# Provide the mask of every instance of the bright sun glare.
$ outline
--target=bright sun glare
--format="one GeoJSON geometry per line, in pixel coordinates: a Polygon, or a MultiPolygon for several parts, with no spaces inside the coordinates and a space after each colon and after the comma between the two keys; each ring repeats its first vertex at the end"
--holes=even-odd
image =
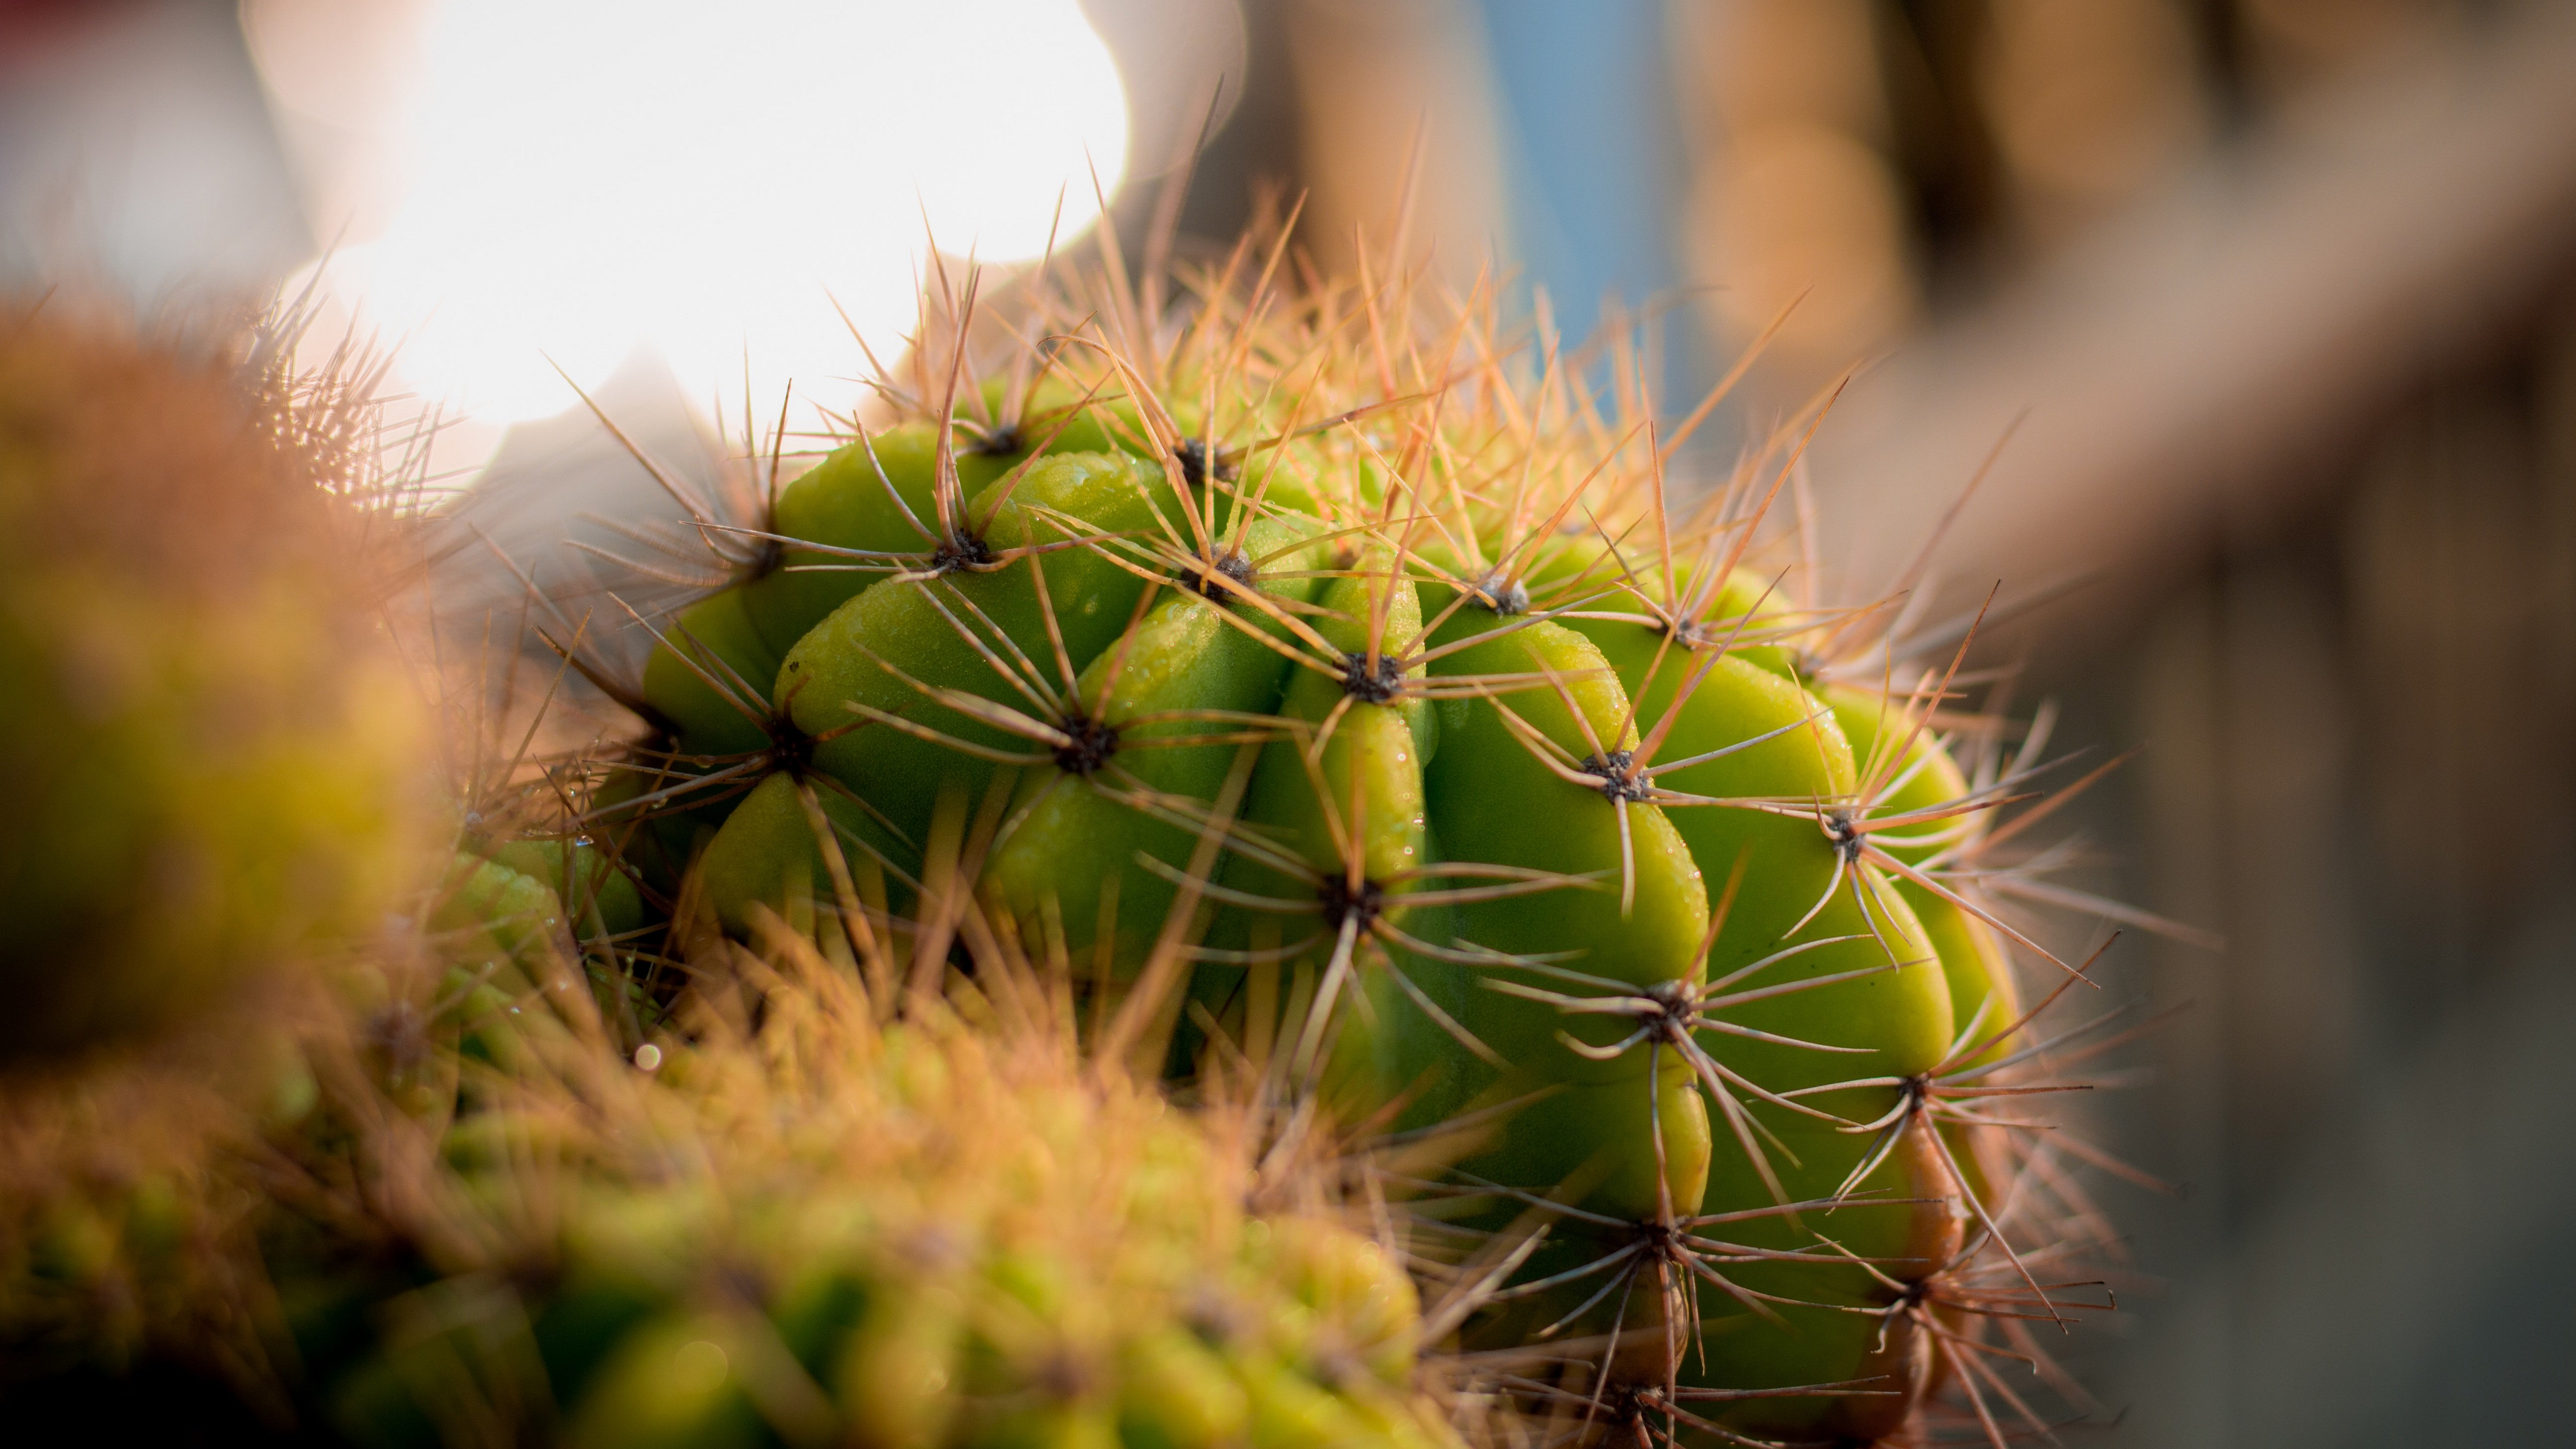
{"type": "Polygon", "coordinates": [[[1061,207],[1061,246],[1088,226],[1117,184],[1128,144],[1126,98],[1110,54],[1069,0],[437,0],[388,162],[401,168],[403,197],[379,235],[345,244],[328,265],[331,290],[400,345],[397,368],[407,386],[491,423],[556,413],[575,400],[563,377],[593,388],[638,347],[658,349],[691,397],[740,404],[747,358],[755,408],[772,412],[786,380],[841,407],[864,361],[833,302],[885,357],[914,320],[915,281],[933,236],[942,250],[1002,262],[1038,256],[1061,207]]]}

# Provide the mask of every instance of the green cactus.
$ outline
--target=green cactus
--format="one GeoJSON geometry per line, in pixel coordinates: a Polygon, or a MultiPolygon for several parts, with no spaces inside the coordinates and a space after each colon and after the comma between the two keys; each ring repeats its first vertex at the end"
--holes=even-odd
{"type": "Polygon", "coordinates": [[[0,1058],[64,1052],[182,1020],[246,977],[310,961],[373,929],[413,882],[414,761],[426,738],[409,683],[378,635],[361,539],[295,455],[268,438],[224,367],[138,347],[108,326],[83,326],[66,303],[0,329],[0,699],[0,746],[16,764],[0,791],[10,830],[0,850],[0,910],[12,924],[0,953],[0,1058]]]}
{"type": "MultiPolygon", "coordinates": [[[[939,1008],[883,1023],[858,981],[807,951],[774,956],[762,1021],[748,1031],[708,1016],[620,1058],[578,994],[531,1004],[511,1052],[467,1060],[462,1081],[474,1111],[385,1118],[369,1151],[404,1154],[403,1141],[435,1148],[427,1217],[384,1214],[375,1251],[280,1251],[301,1361],[319,1369],[298,1394],[347,1443],[434,1444],[468,1431],[542,1443],[695,1446],[815,1442],[934,1446],[1332,1444],[1449,1445],[1452,1431],[1412,1390],[1419,1309],[1403,1265],[1360,1231],[1316,1212],[1248,1209],[1250,1135],[1166,1110],[1156,1090],[1090,1074],[1066,1036],[1042,1022],[1009,1026],[980,995],[960,1002],[981,1024],[939,1008]]],[[[984,981],[1038,987],[1028,963],[993,959],[984,981]]]]}
{"type": "Polygon", "coordinates": [[[1002,934],[1058,973],[1105,1050],[1260,1084],[1283,1121],[1318,1102],[1342,1130],[1449,1144],[1416,1209],[1527,1251],[1452,1323],[1459,1346],[1551,1363],[1544,1390],[1711,1436],[1872,1441],[1913,1431],[1944,1383],[1978,1411],[2009,1402],[1970,1342],[2067,1311],[1993,1219],[2027,1143],[1981,1121],[1974,1098],[2019,1074],[2029,1030],[2007,950],[2077,979],[1978,888],[1990,815],[2019,782],[1969,778],[1946,744],[1959,712],[1937,659],[1894,686],[1868,611],[1810,608],[1768,558],[1761,513],[1795,463],[1796,432],[1752,460],[1691,519],[1665,503],[1668,459],[1632,394],[1595,398],[1554,365],[1513,362],[1490,314],[1329,287],[1286,307],[1212,283],[1188,327],[1139,352],[1117,318],[1031,369],[939,389],[877,381],[916,416],[840,446],[734,536],[767,549],[665,629],[640,700],[665,735],[633,758],[694,761],[659,810],[721,817],[694,866],[715,923],[739,935],[773,913],[890,981],[943,979],[917,952],[961,929],[1002,934]]]}

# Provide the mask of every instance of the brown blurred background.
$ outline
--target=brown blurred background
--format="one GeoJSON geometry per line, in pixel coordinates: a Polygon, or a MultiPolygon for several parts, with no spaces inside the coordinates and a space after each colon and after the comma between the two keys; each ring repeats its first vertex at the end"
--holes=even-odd
{"type": "MultiPolygon", "coordinates": [[[[2561,1443],[2576,1279],[2576,637],[2576,4],[2405,0],[1092,0],[1085,9],[1126,78],[1133,177],[1160,171],[1186,116],[1221,116],[1180,215],[1185,241],[1222,242],[1268,182],[1310,195],[1308,240],[1326,256],[1384,225],[1418,131],[1421,233],[1462,279],[1496,247],[1582,332],[1615,294],[1643,313],[1668,398],[1706,384],[1785,303],[1804,298],[1699,458],[1704,470],[1849,364],[1866,364],[1817,444],[1824,588],[1867,595],[1892,580],[2000,437],[2020,428],[1934,561],[1948,599],[2077,587],[1988,636],[1992,657],[2025,665],[2019,698],[2063,703],[2061,739],[2145,753],[2070,813],[2095,853],[2081,883],[2228,938],[2225,952],[2132,935],[2106,966],[2104,1000],[2190,1006],[2139,1052],[2153,1083],[2088,1105],[2101,1131],[2144,1168],[2189,1184],[2179,1199],[2108,1189],[2135,1242],[2120,1319],[2069,1346],[2110,1410],[2068,1440],[2177,1448],[2561,1443]]],[[[182,286],[263,285],[307,263],[327,233],[228,3],[0,4],[0,274],[21,282],[72,255],[144,298],[182,286]]],[[[592,478],[554,519],[638,485],[574,420],[509,433],[496,473],[592,478]]],[[[1123,235],[1142,239],[1157,193],[1134,183],[1112,205],[1123,235]]],[[[671,438],[691,431],[672,389],[631,392],[671,438]]]]}

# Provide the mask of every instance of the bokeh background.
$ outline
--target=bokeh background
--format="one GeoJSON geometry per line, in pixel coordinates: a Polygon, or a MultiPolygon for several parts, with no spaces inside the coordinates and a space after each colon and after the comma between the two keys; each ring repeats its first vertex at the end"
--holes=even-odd
{"type": "Polygon", "coordinates": [[[392,344],[401,417],[483,535],[534,559],[589,517],[658,507],[650,483],[576,402],[578,384],[674,467],[712,470],[742,418],[853,404],[861,338],[890,356],[932,252],[1009,265],[1109,223],[1136,249],[1172,217],[1183,250],[1221,245],[1267,196],[1304,196],[1307,245],[1328,261],[1386,228],[1410,176],[1417,228],[1461,287],[1493,256],[1543,292],[1559,328],[1637,327],[1665,397],[1686,402],[1793,301],[1787,322],[1702,445],[1702,469],[1856,366],[1813,454],[1820,589],[1866,597],[1895,579],[1999,441],[2010,440],[1931,558],[1944,599],[2037,601],[1986,635],[1987,653],[2064,711],[2059,738],[2140,755],[2068,812],[2088,854],[2075,880],[2189,929],[2130,935],[2103,967],[2104,998],[2170,1014],[2137,1051],[2142,1088],[2087,1103],[2093,1133],[2181,1193],[2104,1189],[2133,1242],[2118,1319],[2068,1344],[2104,1405],[2068,1442],[2187,1448],[2562,1443],[2576,1331],[2576,613],[2576,4],[2410,0],[749,0],[724,6],[639,0],[0,0],[0,284],[105,286],[161,309],[310,286],[329,324],[392,344]]]}

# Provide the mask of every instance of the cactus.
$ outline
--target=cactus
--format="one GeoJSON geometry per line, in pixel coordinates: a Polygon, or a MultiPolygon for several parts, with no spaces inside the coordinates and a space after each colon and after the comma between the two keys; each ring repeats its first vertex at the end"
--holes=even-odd
{"type": "MultiPolygon", "coordinates": [[[[608,1045],[585,994],[514,990],[510,1050],[458,1062],[459,1115],[387,1118],[368,1151],[424,1163],[428,1178],[350,1212],[379,1224],[374,1250],[352,1255],[348,1228],[275,1236],[313,1411],[354,1444],[435,1444],[462,1434],[581,1445],[816,1443],[983,1445],[1449,1444],[1447,1425],[1413,1394],[1415,1293],[1398,1260],[1328,1213],[1245,1201],[1253,1139],[1214,1116],[1169,1113],[1152,1086],[1092,1075],[1048,1015],[1026,1016],[1038,979],[1023,963],[987,960],[982,994],[887,1021],[858,982],[811,951],[775,942],[749,976],[764,992],[757,1025],[703,1003],[629,1056],[608,1045]]],[[[542,982],[548,948],[530,943],[515,958],[542,982]]]]}
{"type": "Polygon", "coordinates": [[[327,952],[335,940],[371,929],[408,883],[415,758],[424,736],[409,683],[378,635],[363,542],[320,493],[290,439],[267,433],[221,359],[188,360],[77,321],[63,301],[13,318],[0,333],[0,689],[0,745],[17,764],[0,790],[11,842],[0,850],[0,910],[12,924],[0,953],[0,1057],[70,1051],[182,1019],[245,978],[327,952]]]}
{"type": "Polygon", "coordinates": [[[2085,975],[1998,907],[1995,809],[2028,793],[2039,750],[1952,752],[1994,731],[1954,703],[1971,620],[1948,653],[1898,647],[1892,600],[1833,610],[1791,597],[1768,510],[1797,471],[1823,399],[1684,509],[1666,475],[1698,417],[1665,434],[1624,352],[1603,380],[1561,357],[1552,337],[1507,339],[1487,292],[1442,312],[1403,281],[1283,289],[1276,233],[1186,281],[1195,306],[1166,317],[1105,240],[1099,276],[1036,278],[1027,336],[1064,333],[990,368],[972,354],[975,282],[926,310],[910,373],[873,384],[901,418],[850,439],[747,513],[692,505],[719,586],[663,621],[640,680],[601,679],[655,731],[600,779],[584,827],[652,838],[680,932],[792,926],[885,990],[937,987],[959,932],[999,938],[1053,972],[1104,1051],[1174,1075],[1254,1082],[1280,1131],[1331,1133],[1354,1150],[1391,1131],[1413,1169],[1386,1189],[1466,1247],[1436,1322],[1459,1346],[1516,1368],[1523,1408],[1722,1441],[1873,1442],[1920,1432],[1943,1385],[1991,1435],[2047,1423],[1991,1361],[1994,1336],[2045,1364],[2027,1326],[2103,1305],[2053,1269],[2076,1250],[2007,1198],[2033,1148],[1979,1101],[2051,1089],[2027,1065],[2042,1046],[2007,952],[2052,976],[2044,1008],[2085,975]]]}
{"type": "Polygon", "coordinates": [[[54,1412],[79,1416],[85,1436],[104,1436],[134,1394],[115,1378],[137,1364],[174,1367],[151,1391],[187,1401],[200,1374],[223,1407],[190,1427],[213,1436],[260,1423],[260,1321],[269,1304],[255,1258],[268,1184],[248,1166],[265,1138],[310,1120],[321,1090],[311,1053],[344,1011],[343,990],[412,906],[423,861],[429,731],[409,674],[380,625],[383,506],[399,501],[377,461],[357,377],[287,367],[284,312],[240,339],[144,330],[107,308],[59,295],[0,313],[0,734],[19,764],[0,791],[12,828],[0,855],[0,907],[11,921],[0,977],[0,1393],[15,1431],[39,1433],[54,1412]]]}

